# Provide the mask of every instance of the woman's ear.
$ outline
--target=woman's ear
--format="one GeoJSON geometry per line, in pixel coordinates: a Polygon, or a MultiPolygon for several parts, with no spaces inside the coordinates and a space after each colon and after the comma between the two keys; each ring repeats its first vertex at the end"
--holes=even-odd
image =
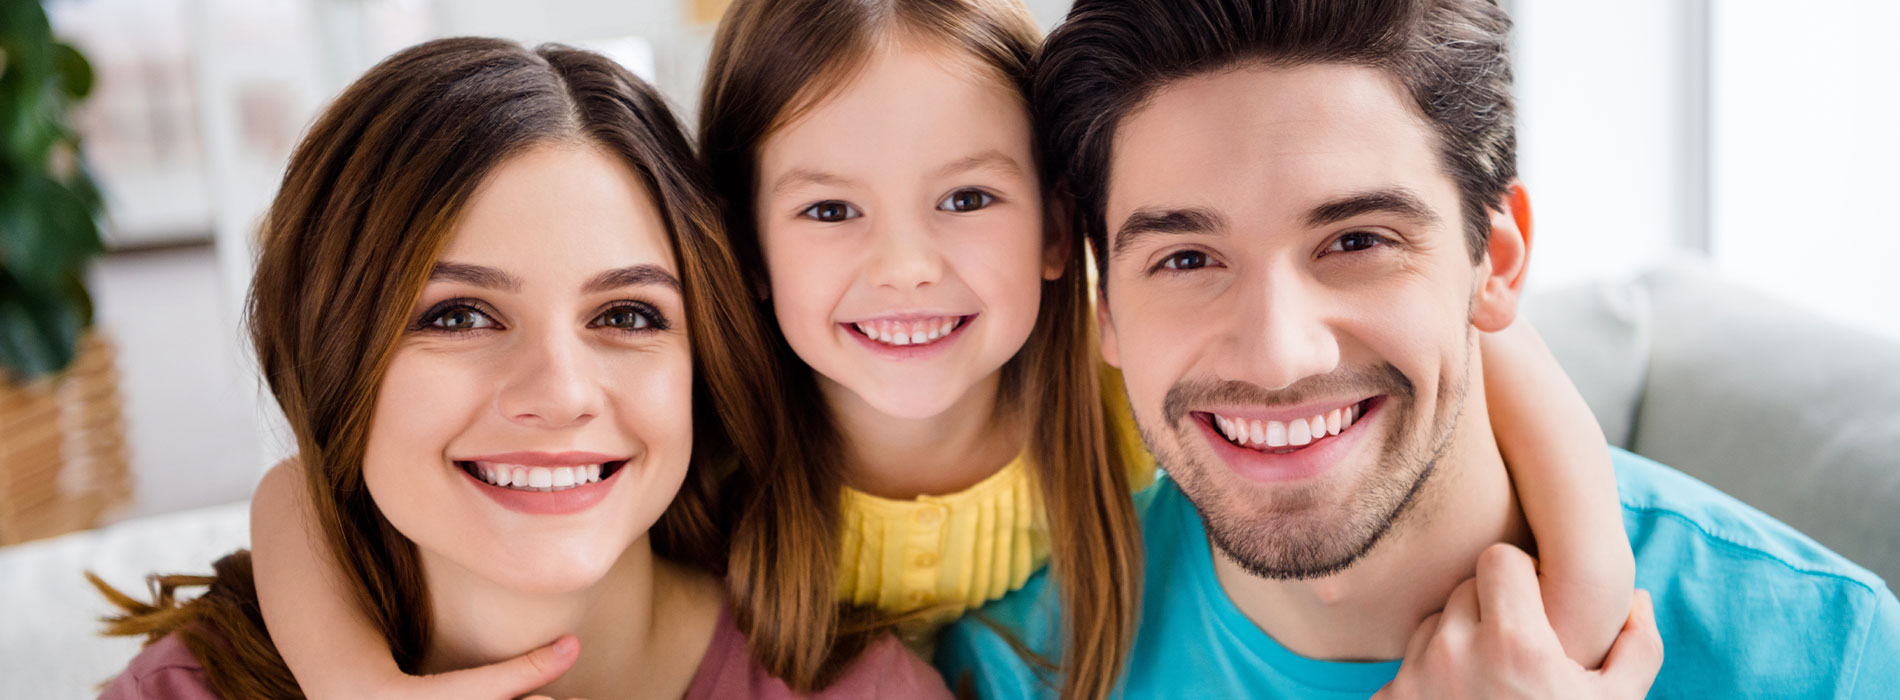
{"type": "Polygon", "coordinates": [[[1496,332],[1509,326],[1515,318],[1525,282],[1532,236],[1531,210],[1526,190],[1520,182],[1513,181],[1496,209],[1491,212],[1490,221],[1491,226],[1484,259],[1476,266],[1480,275],[1474,297],[1472,323],[1481,331],[1496,332]]]}

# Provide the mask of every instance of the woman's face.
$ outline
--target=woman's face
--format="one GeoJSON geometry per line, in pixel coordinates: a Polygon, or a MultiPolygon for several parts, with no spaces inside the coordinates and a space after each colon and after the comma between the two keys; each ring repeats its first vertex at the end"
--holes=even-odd
{"type": "Polygon", "coordinates": [[[1041,280],[1061,273],[1045,256],[1041,200],[1026,109],[1016,91],[971,60],[899,41],[877,49],[853,80],[774,133],[761,147],[756,212],[776,319],[793,351],[819,374],[828,396],[841,388],[885,415],[922,419],[940,414],[997,372],[1026,342],[1039,311],[1041,280]]]}
{"type": "Polygon", "coordinates": [[[590,586],[655,523],[681,486],[691,450],[691,363],[679,275],[664,224],[644,185],[622,160],[590,146],[550,143],[502,162],[474,193],[427,281],[379,390],[364,463],[364,478],[379,509],[398,530],[416,543],[431,576],[459,571],[520,592],[562,593],[590,586]]]}

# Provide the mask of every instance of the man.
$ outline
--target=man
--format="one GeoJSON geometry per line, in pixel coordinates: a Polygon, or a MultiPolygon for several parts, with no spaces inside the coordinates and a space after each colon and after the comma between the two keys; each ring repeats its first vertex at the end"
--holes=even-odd
{"type": "MultiPolygon", "coordinates": [[[[1530,239],[1515,171],[1505,15],[1490,0],[1079,0],[1045,46],[1035,99],[1043,147],[1102,267],[1104,356],[1121,368],[1141,432],[1169,477],[1137,498],[1148,553],[1142,619],[1121,689],[1127,697],[1365,697],[1392,683],[1392,692],[1483,693],[1446,680],[1447,668],[1513,664],[1535,655],[1545,693],[1641,695],[1642,687],[1581,689],[1553,670],[1547,635],[1471,643],[1482,617],[1542,620],[1542,612],[1505,586],[1459,586],[1469,572],[1528,575],[1529,560],[1493,543],[1531,544],[1485,413],[1476,337],[1513,321],[1530,239]],[[1435,649],[1462,644],[1473,656],[1425,663],[1435,649]],[[1443,605],[1443,629],[1420,629],[1420,618],[1443,605]]],[[[1890,697],[1900,692],[1900,605],[1883,581],[1762,514],[1664,466],[1618,451],[1613,459],[1639,586],[1651,593],[1666,656],[1649,694],[1659,697],[1890,697]]],[[[1052,691],[1034,656],[1049,657],[1058,619],[1043,577],[945,634],[937,659],[954,687],[967,677],[981,696],[1043,696],[1052,691]]]]}

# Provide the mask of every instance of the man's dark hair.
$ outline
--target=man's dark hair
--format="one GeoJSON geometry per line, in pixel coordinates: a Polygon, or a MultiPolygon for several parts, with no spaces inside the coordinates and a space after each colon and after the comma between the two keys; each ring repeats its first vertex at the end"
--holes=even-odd
{"type": "Polygon", "coordinates": [[[1187,77],[1251,65],[1286,67],[1322,63],[1362,65],[1386,71],[1399,82],[1436,134],[1442,166],[1458,187],[1472,261],[1482,260],[1488,239],[1490,213],[1516,176],[1514,118],[1507,36],[1511,21],[1495,0],[1076,0],[1066,20],[1046,39],[1034,77],[1034,108],[1046,175],[1074,204],[1071,224],[1080,229],[1094,248],[1106,280],[1106,200],[1112,143],[1119,125],[1162,86],[1187,77]]]}

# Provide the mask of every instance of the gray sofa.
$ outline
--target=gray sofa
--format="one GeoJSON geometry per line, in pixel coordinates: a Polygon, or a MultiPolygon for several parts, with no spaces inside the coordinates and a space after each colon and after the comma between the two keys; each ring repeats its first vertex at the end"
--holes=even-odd
{"type": "Polygon", "coordinates": [[[1626,283],[1594,285],[1531,296],[1524,309],[1587,399],[1612,443],[1682,470],[1774,516],[1889,581],[1900,581],[1900,343],[1840,325],[1771,299],[1696,265],[1657,269],[1626,283]]]}

